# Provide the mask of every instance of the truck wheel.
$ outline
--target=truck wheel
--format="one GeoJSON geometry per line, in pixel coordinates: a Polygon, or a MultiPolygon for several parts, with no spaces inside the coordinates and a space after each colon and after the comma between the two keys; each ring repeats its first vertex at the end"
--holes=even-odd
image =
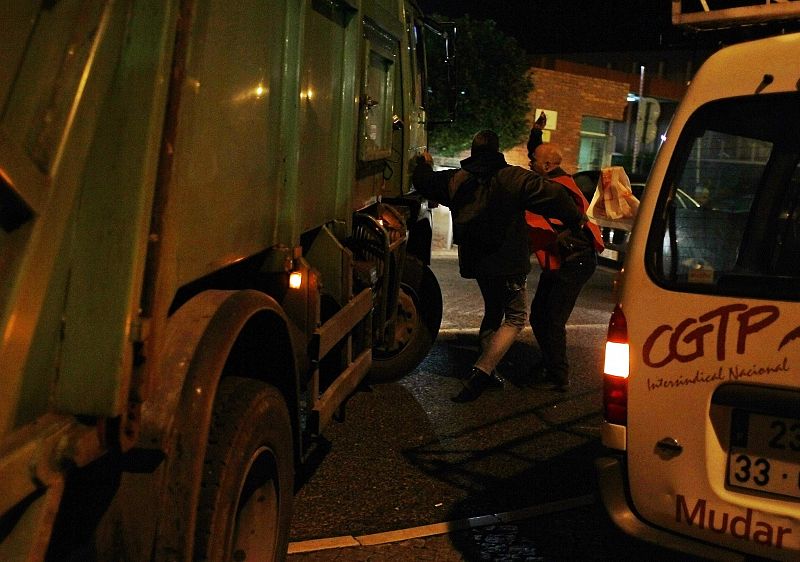
{"type": "Polygon", "coordinates": [[[204,466],[195,539],[195,560],[224,561],[250,560],[269,561],[284,560],[287,551],[293,489],[293,456],[290,418],[284,399],[274,387],[256,380],[232,376],[222,380],[216,397],[204,466]]]}
{"type": "Polygon", "coordinates": [[[416,291],[408,284],[402,284],[398,301],[397,321],[395,327],[395,343],[391,348],[381,347],[373,348],[372,364],[367,380],[372,383],[382,383],[396,381],[413,371],[428,354],[437,336],[442,316],[442,300],[440,287],[433,272],[427,267],[423,265],[422,275],[416,291]]]}

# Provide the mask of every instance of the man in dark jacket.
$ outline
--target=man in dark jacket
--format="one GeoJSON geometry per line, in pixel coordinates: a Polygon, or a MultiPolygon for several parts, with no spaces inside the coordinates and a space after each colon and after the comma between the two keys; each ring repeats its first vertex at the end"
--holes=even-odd
{"type": "Polygon", "coordinates": [[[457,402],[474,401],[486,388],[501,388],[504,382],[495,372],[495,368],[524,326],[527,317],[526,282],[530,267],[525,210],[556,218],[566,225],[579,230],[584,217],[560,185],[518,166],[509,166],[499,148],[499,139],[494,131],[480,131],[473,139],[470,157],[461,162],[461,169],[434,172],[429,152],[419,157],[413,175],[414,186],[424,197],[450,207],[453,221],[454,241],[458,247],[460,273],[463,278],[476,278],[483,297],[485,310],[480,329],[481,353],[463,384],[464,388],[452,399],[457,402]]]}
{"type": "MultiPolygon", "coordinates": [[[[566,324],[582,288],[594,272],[597,264],[597,253],[603,250],[602,238],[598,226],[587,221],[580,232],[569,231],[560,223],[529,212],[525,215],[529,228],[529,241],[542,269],[531,306],[530,321],[534,334],[542,354],[542,363],[536,367],[541,371],[541,380],[536,382],[538,387],[567,392],[569,384],[569,368],[566,345],[566,324]]],[[[560,184],[563,190],[571,196],[582,213],[586,212],[588,203],[573,179],[560,167],[562,156],[560,148],[553,143],[536,143],[535,138],[529,145],[534,144],[531,156],[531,170],[560,184]]]]}

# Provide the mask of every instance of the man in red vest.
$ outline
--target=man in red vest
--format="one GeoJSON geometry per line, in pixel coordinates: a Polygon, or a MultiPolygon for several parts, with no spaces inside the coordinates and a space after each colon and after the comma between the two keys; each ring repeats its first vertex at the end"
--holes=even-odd
{"type": "MultiPolygon", "coordinates": [[[[528,227],[530,249],[536,256],[542,269],[536,292],[531,305],[530,322],[542,355],[542,360],[536,371],[541,370],[542,375],[535,385],[539,387],[567,392],[569,384],[569,367],[566,350],[566,324],[582,288],[594,272],[597,264],[597,254],[603,250],[602,238],[598,226],[586,221],[582,230],[576,232],[566,228],[557,220],[547,218],[527,211],[526,220],[528,227]]],[[[551,143],[541,143],[532,150],[531,170],[564,186],[584,216],[588,207],[588,202],[570,175],[560,167],[562,155],[558,146],[551,143]]]]}

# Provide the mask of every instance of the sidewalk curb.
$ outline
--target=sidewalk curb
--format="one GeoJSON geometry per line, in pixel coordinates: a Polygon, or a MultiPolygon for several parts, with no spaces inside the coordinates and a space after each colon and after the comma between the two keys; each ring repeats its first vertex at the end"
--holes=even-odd
{"type": "Polygon", "coordinates": [[[289,543],[288,554],[295,554],[313,552],[321,550],[365,546],[372,546],[444,534],[492,525],[503,524],[557,512],[570,510],[591,505],[599,499],[595,493],[528,507],[513,511],[415,527],[411,528],[359,536],[355,537],[350,535],[289,543]]]}

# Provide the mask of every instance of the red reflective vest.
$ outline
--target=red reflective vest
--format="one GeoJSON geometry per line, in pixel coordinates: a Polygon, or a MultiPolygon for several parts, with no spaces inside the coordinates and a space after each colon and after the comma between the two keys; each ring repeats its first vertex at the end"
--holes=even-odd
{"type": "MultiPolygon", "coordinates": [[[[542,269],[549,270],[559,269],[561,260],[557,242],[557,234],[552,225],[558,225],[563,224],[556,219],[546,219],[542,216],[526,210],[525,216],[528,227],[529,247],[536,256],[542,269]]],[[[548,178],[566,187],[581,212],[585,214],[590,205],[570,175],[548,178]]],[[[591,233],[595,249],[598,253],[603,251],[604,247],[600,230],[597,224],[590,222],[586,222],[585,228],[591,233]]]]}

